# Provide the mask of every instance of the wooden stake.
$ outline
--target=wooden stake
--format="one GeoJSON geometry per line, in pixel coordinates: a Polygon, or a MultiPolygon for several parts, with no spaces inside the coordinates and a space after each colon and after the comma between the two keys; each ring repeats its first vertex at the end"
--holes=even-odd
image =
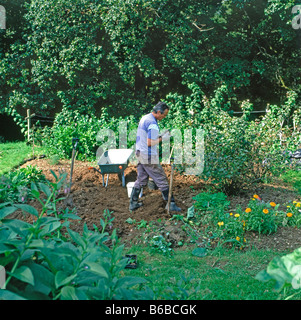
{"type": "Polygon", "coordinates": [[[27,128],[28,126],[27,131],[27,133],[28,143],[30,139],[30,128],[31,122],[30,113],[30,109],[27,109],[27,128]]]}
{"type": "Polygon", "coordinates": [[[34,114],[31,115],[30,113],[30,109],[27,109],[27,117],[24,119],[27,120],[27,138],[29,143],[30,137],[30,132],[31,122],[31,118],[32,118],[36,115],[34,114]]]}

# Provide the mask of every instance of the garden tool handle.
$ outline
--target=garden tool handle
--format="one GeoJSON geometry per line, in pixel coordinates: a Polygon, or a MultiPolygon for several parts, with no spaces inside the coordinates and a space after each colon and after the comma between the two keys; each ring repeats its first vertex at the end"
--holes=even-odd
{"type": "Polygon", "coordinates": [[[169,189],[168,197],[167,208],[167,212],[169,215],[170,209],[170,205],[172,194],[173,177],[174,170],[174,166],[172,163],[171,168],[170,180],[169,189]]]}
{"type": "Polygon", "coordinates": [[[79,141],[79,138],[72,138],[73,149],[74,148],[75,150],[79,141]]]}
{"type": "MultiPolygon", "coordinates": [[[[172,193],[173,176],[174,170],[174,164],[171,164],[171,168],[170,181],[168,197],[167,208],[167,212],[169,215],[170,209],[170,205],[172,193]]],[[[173,145],[169,159],[169,163],[172,158],[173,151],[174,149],[174,145],[173,145]]]]}
{"type": "Polygon", "coordinates": [[[175,145],[174,144],[171,150],[171,152],[169,158],[169,164],[170,162],[171,161],[174,148],[175,145]]]}

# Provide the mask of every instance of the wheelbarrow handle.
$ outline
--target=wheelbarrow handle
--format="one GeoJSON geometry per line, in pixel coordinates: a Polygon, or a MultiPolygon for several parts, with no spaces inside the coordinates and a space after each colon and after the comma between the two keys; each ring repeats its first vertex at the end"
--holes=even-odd
{"type": "Polygon", "coordinates": [[[101,174],[102,174],[101,171],[94,167],[88,167],[88,170],[92,170],[96,171],[101,174]]]}

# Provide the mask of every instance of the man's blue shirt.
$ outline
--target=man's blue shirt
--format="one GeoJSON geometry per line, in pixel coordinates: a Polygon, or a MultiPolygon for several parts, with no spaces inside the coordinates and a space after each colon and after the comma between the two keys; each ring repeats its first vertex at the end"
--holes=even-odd
{"type": "Polygon", "coordinates": [[[159,129],[158,124],[156,118],[152,115],[154,114],[150,113],[141,118],[141,119],[138,126],[136,144],[136,150],[140,150],[140,153],[144,155],[153,155],[157,156],[158,154],[157,145],[152,146],[148,148],[147,141],[148,137],[150,139],[155,140],[159,138],[159,129]]]}

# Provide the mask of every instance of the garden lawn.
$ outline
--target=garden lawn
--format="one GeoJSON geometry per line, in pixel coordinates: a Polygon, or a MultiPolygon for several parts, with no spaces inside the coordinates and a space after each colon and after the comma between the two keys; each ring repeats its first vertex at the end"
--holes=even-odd
{"type": "MultiPolygon", "coordinates": [[[[134,246],[129,250],[128,254],[137,254],[138,260],[138,269],[126,269],[125,274],[133,276],[140,276],[150,281],[150,286],[157,294],[156,299],[182,299],[205,300],[271,300],[284,299],[288,296],[297,292],[292,290],[284,293],[275,292],[273,282],[264,283],[255,279],[256,274],[260,271],[266,268],[269,262],[276,256],[282,256],[286,253],[252,249],[244,252],[232,249],[217,248],[201,258],[192,255],[193,248],[189,247],[177,249],[172,257],[166,257],[161,254],[152,252],[150,248],[134,246]],[[184,294],[182,289],[187,290],[188,296],[184,294]]],[[[301,293],[293,297],[300,300],[301,293]]]]}
{"type": "Polygon", "coordinates": [[[298,171],[290,170],[281,176],[281,177],[284,182],[288,183],[294,187],[297,192],[301,195],[301,170],[298,171]]]}
{"type": "MultiPolygon", "coordinates": [[[[32,148],[31,146],[26,144],[26,142],[11,142],[9,143],[0,143],[0,175],[8,172],[13,168],[19,165],[23,160],[31,157],[32,155],[32,148]]],[[[40,147],[35,147],[35,153],[37,154],[41,153],[40,147]]]]}

